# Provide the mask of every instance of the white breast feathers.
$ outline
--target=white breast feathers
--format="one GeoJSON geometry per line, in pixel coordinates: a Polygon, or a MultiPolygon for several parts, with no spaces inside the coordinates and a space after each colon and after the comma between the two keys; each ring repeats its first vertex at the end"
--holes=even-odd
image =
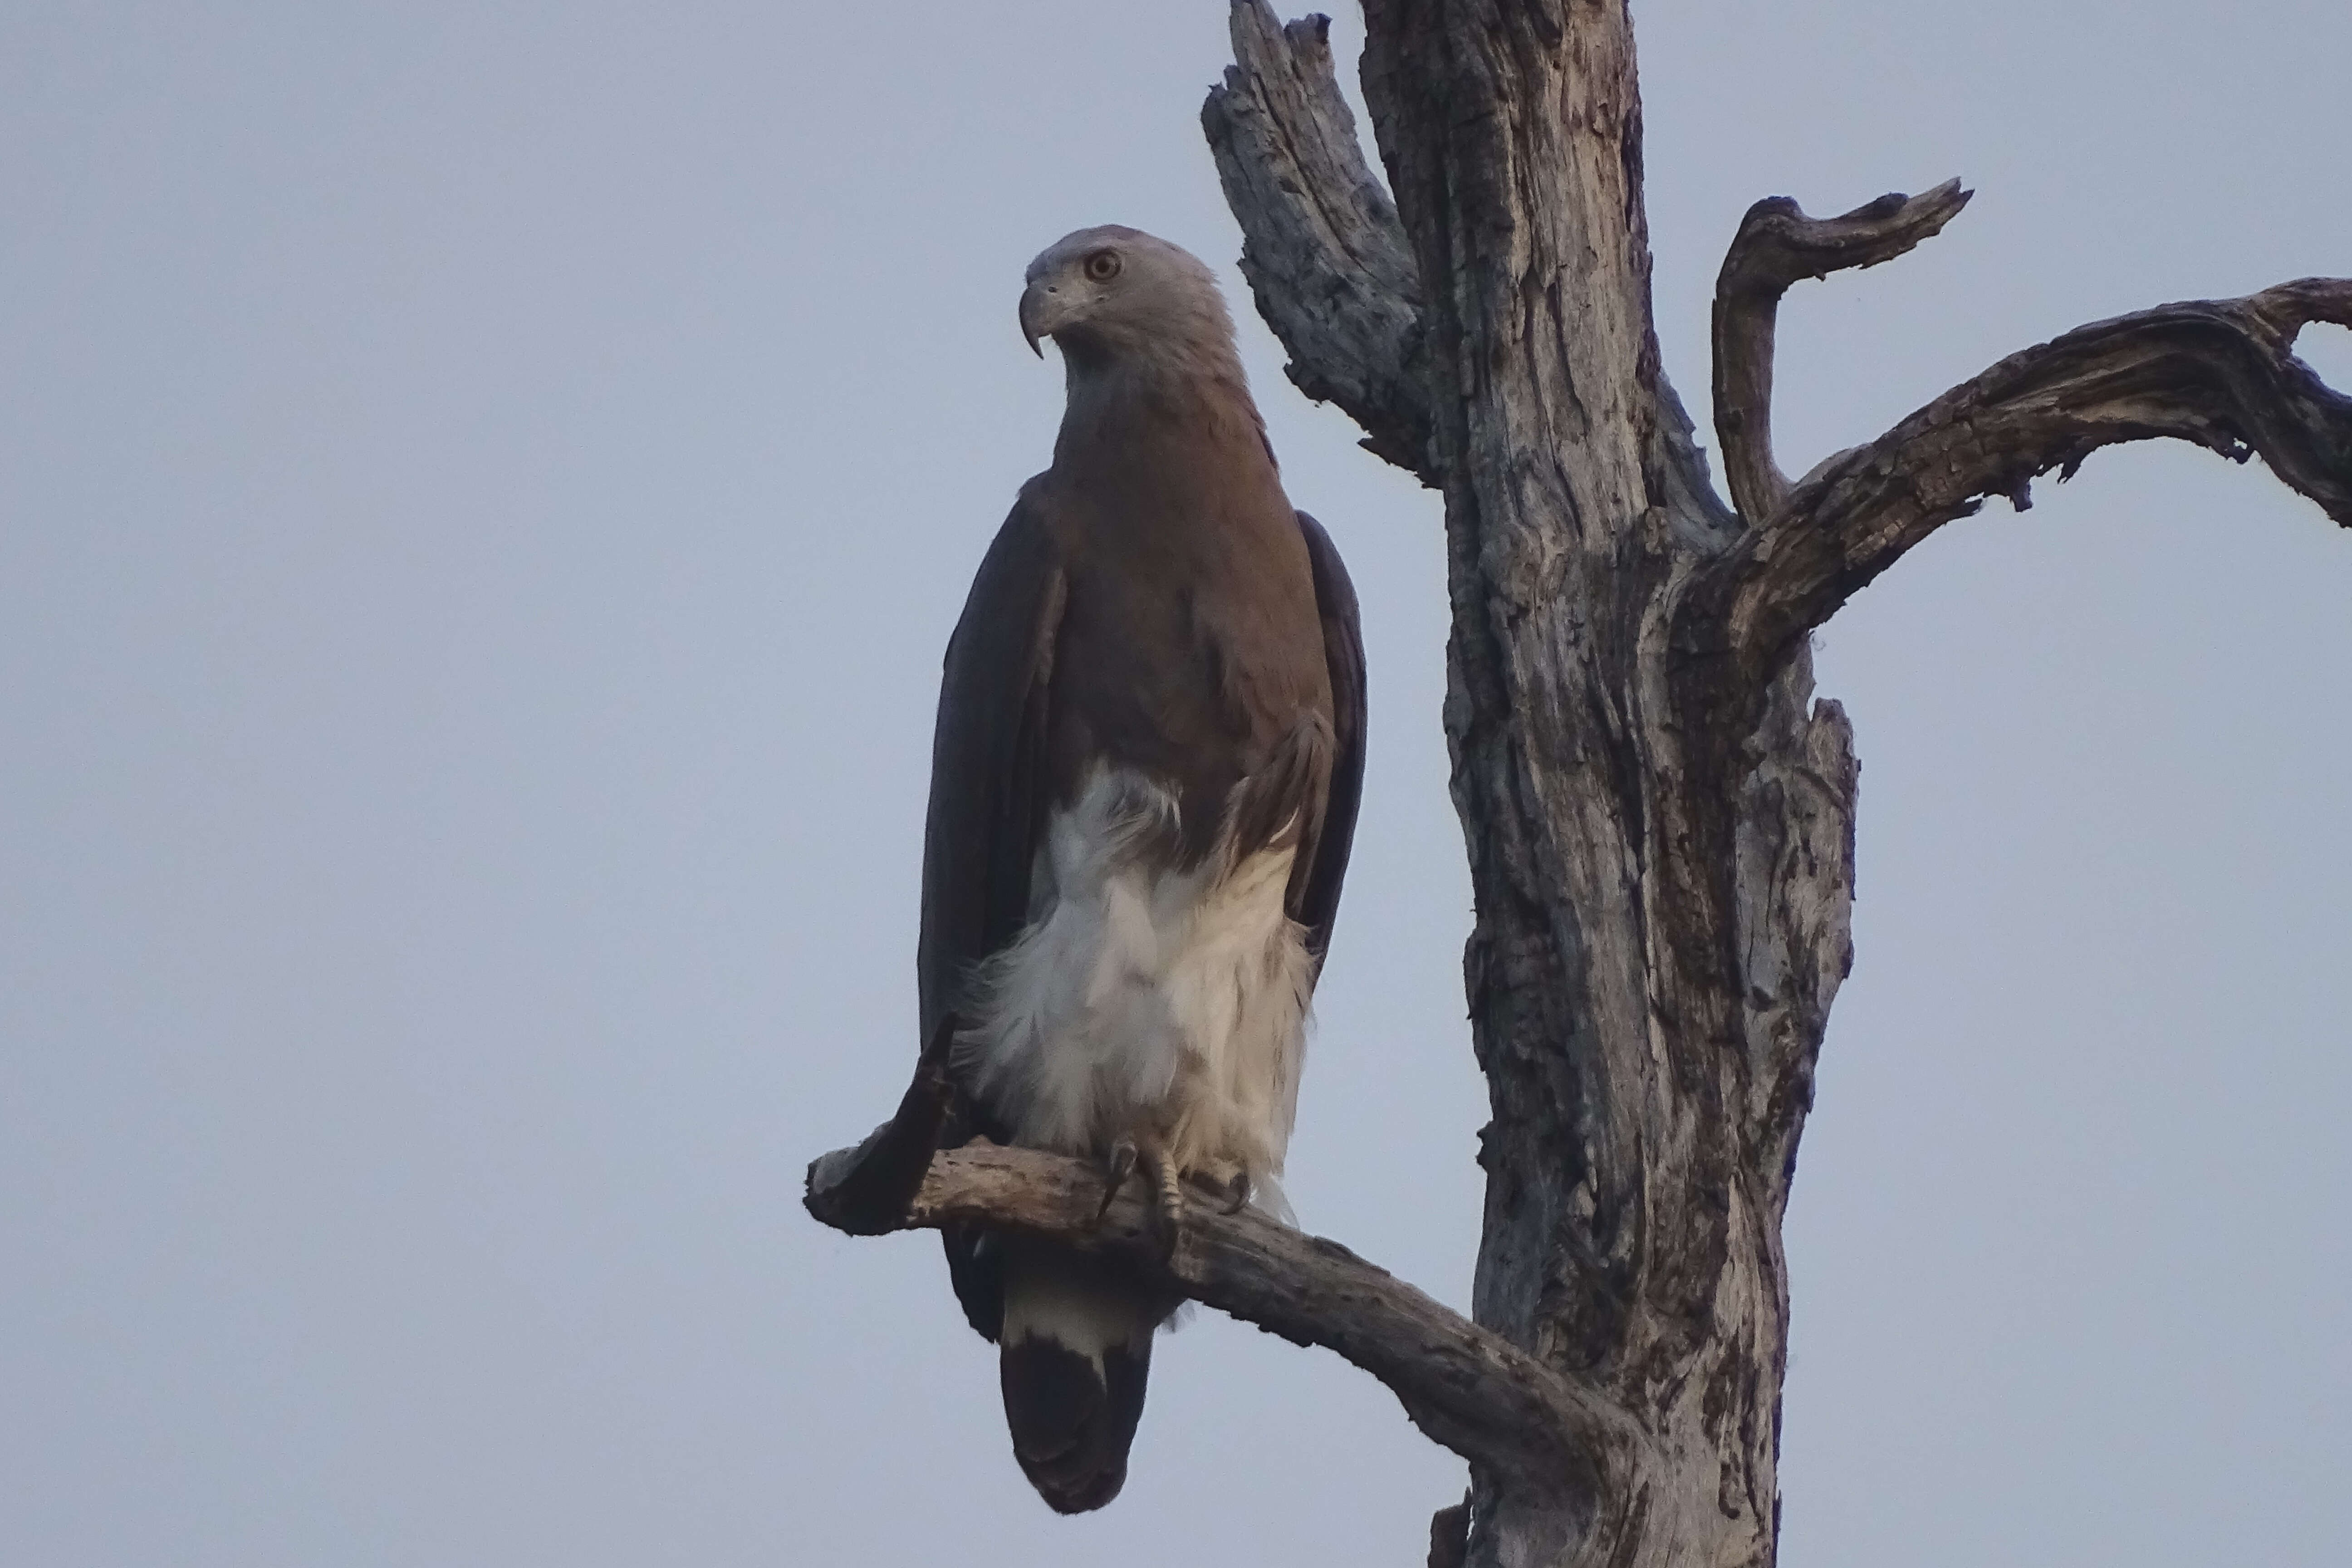
{"type": "Polygon", "coordinates": [[[1286,915],[1285,896],[1296,849],[1287,844],[1235,860],[1226,843],[1184,871],[1170,866],[1176,803],[1170,793],[1132,772],[1098,768],[1076,805],[1052,816],[1033,877],[1031,923],[1016,941],[986,961],[974,975],[957,1059],[976,1092],[1008,1125],[1018,1144],[1098,1156],[1122,1133],[1152,1133],[1180,1171],[1222,1186],[1245,1174],[1263,1206],[1282,1214],[1277,1178],[1294,1121],[1313,973],[1302,928],[1286,915]]]}

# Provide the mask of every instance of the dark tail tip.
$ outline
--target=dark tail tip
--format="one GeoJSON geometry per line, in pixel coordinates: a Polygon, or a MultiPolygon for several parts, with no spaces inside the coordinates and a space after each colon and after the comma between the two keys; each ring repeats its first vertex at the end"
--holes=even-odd
{"type": "Polygon", "coordinates": [[[1016,1458],[1026,1477],[1049,1506],[1061,1514],[1076,1514],[1101,1508],[1117,1497],[1126,1479],[1128,1457],[1143,1406],[1150,1357],[1150,1331],[1138,1342],[1115,1343],[1106,1348],[1099,1374],[1093,1360],[1050,1338],[1029,1336],[1002,1348],[1001,1384],[1016,1458]]]}

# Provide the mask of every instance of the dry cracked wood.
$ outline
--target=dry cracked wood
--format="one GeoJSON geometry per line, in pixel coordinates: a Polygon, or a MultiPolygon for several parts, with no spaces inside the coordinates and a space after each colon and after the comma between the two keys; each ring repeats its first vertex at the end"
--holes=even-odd
{"type": "Polygon", "coordinates": [[[1269,6],[1236,5],[1230,28],[1237,61],[1203,103],[1202,125],[1231,203],[1259,216],[1247,226],[1240,265],[1258,304],[1293,353],[1287,374],[1309,398],[1336,403],[1367,430],[1366,448],[1433,483],[1422,331],[1414,267],[1391,202],[1367,165],[1351,111],[1339,90],[1328,42],[1328,17],[1315,16],[1281,26],[1269,6]]]}
{"type": "Polygon", "coordinates": [[[1939,231],[1972,195],[1955,178],[1918,196],[1890,194],[1834,219],[1811,220],[1790,197],[1770,197],[1758,202],[1747,212],[1719,274],[1713,310],[1714,396],[1716,424],[1734,507],[1750,522],[1767,518],[1784,498],[1789,485],[1772,459],[1770,424],[1774,334],[1780,299],[1794,281],[1890,261],[1939,231]]]}

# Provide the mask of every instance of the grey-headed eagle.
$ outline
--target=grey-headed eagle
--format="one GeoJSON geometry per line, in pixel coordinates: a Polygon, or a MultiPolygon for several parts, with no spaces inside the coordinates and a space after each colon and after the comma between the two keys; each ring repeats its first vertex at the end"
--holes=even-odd
{"type": "MultiPolygon", "coordinates": [[[[1225,1202],[1282,1208],[1277,1186],[1295,1113],[1309,1005],[1331,931],[1359,804],[1365,743],[1364,662],[1354,589],[1328,535],[1286,499],[1213,274],[1183,249],[1115,225],[1072,233],[1029,266],[1018,321],[1033,349],[1052,337],[1066,367],[1066,405],[1049,469],[1026,482],[982,564],[945,657],[927,826],[919,967],[923,1038],[953,1019],[952,1072],[963,1101],[945,1141],[980,1136],[1100,1161],[1113,1188],[1140,1168],[1166,1236],[1180,1220],[1182,1183],[1225,1202]]],[[[1142,1405],[1152,1336],[1179,1303],[1141,1271],[1113,1258],[991,1232],[950,1229],[945,1238],[954,1287],[974,1329],[1001,1346],[1001,1384],[1016,1460],[1045,1501],[1063,1513],[1098,1509],[1119,1491],[1142,1405]]]]}

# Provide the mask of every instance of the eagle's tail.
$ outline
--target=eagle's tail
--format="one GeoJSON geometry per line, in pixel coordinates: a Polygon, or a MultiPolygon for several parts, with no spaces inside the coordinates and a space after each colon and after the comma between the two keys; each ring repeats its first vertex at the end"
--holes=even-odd
{"type": "Polygon", "coordinates": [[[1099,1509],[1117,1496],[1125,1479],[1128,1457],[1144,1402],[1152,1336],[1173,1306],[1112,1262],[1044,1244],[1009,1240],[1003,1264],[1003,1311],[1000,1341],[1002,1393],[1016,1458],[1024,1472],[1050,1507],[1066,1515],[1099,1509]]]}

